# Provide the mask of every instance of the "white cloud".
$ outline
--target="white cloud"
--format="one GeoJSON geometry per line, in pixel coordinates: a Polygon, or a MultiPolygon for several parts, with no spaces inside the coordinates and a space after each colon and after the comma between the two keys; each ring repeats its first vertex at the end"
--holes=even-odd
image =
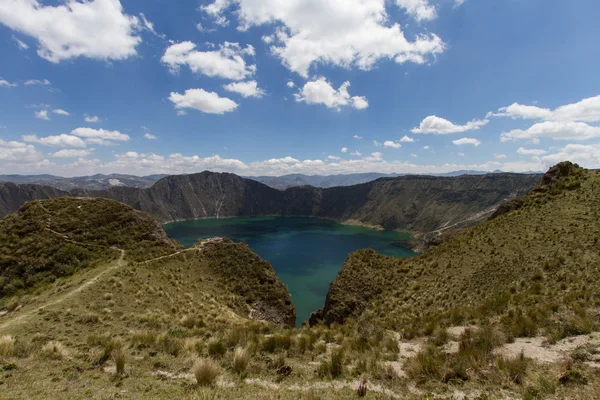
{"type": "Polygon", "coordinates": [[[34,109],[50,108],[50,105],[42,103],[38,104],[31,104],[25,105],[25,108],[34,109]]]}
{"type": "MultiPolygon", "coordinates": [[[[383,154],[380,152],[374,152],[365,158],[366,161],[381,161],[383,157],[383,154]]],[[[356,155],[360,155],[360,153],[356,152],[359,153],[356,155]]]]}
{"type": "Polygon", "coordinates": [[[58,115],[66,116],[70,116],[70,113],[62,109],[54,109],[52,112],[58,115]]]}
{"type": "Polygon", "coordinates": [[[291,81],[288,81],[286,85],[287,85],[288,88],[294,88],[295,86],[294,82],[290,80],[291,81]]]}
{"type": "Polygon", "coordinates": [[[416,154],[412,153],[409,155],[414,158],[417,158],[418,156],[416,154]]]}
{"type": "Polygon", "coordinates": [[[210,77],[219,77],[234,80],[242,80],[254,74],[256,70],[256,65],[247,65],[244,56],[253,56],[255,52],[254,48],[250,45],[243,49],[238,43],[226,42],[218,47],[220,49],[213,51],[195,51],[196,45],[189,41],[184,42],[173,44],[167,48],[161,59],[162,62],[167,65],[172,72],[176,73],[182,65],[187,65],[192,72],[203,74],[210,77]]]}
{"type": "Polygon", "coordinates": [[[353,156],[359,157],[362,156],[362,152],[361,154],[359,151],[355,151],[351,153],[349,153],[353,156]]]}
{"type": "Polygon", "coordinates": [[[577,163],[586,168],[600,168],[600,144],[589,145],[573,144],[569,144],[559,151],[559,152],[542,157],[541,161],[546,168],[556,164],[559,162],[567,160],[577,163]]]}
{"type": "Polygon", "coordinates": [[[437,15],[435,6],[431,6],[428,2],[428,0],[396,0],[396,4],[401,8],[403,8],[406,12],[408,14],[417,21],[426,21],[435,19],[437,15]]]}
{"type": "Polygon", "coordinates": [[[331,85],[323,76],[313,81],[307,82],[301,90],[295,96],[297,102],[304,102],[308,104],[322,104],[329,108],[334,108],[339,111],[345,106],[351,106],[357,109],[363,109],[368,107],[368,103],[365,97],[359,96],[355,96],[351,97],[348,91],[348,87],[350,86],[350,82],[346,81],[336,90],[331,85]]]}
{"type": "Polygon", "coordinates": [[[73,130],[70,134],[75,136],[82,137],[88,139],[98,139],[110,141],[129,141],[130,137],[126,134],[124,134],[118,131],[112,131],[101,129],[97,129],[82,127],[80,127],[73,130]]]}
{"type": "Polygon", "coordinates": [[[258,98],[262,97],[265,93],[264,89],[259,88],[256,81],[252,80],[253,81],[237,82],[233,82],[222,87],[228,91],[237,93],[241,95],[245,98],[250,97],[254,97],[258,98]]]}
{"type": "Polygon", "coordinates": [[[539,156],[543,155],[547,153],[547,151],[540,149],[526,149],[522,147],[520,147],[516,152],[520,155],[526,155],[539,156]]]}
{"type": "Polygon", "coordinates": [[[373,142],[374,146],[379,147],[381,147],[383,144],[382,143],[377,141],[378,140],[373,140],[373,142]]]}
{"type": "Polygon", "coordinates": [[[358,140],[362,140],[364,138],[361,136],[357,135],[353,135],[353,138],[358,140]]]}
{"type": "Polygon", "coordinates": [[[393,148],[398,149],[399,147],[400,149],[402,145],[399,143],[391,141],[385,141],[383,144],[384,147],[393,148]]]}
{"type": "Polygon", "coordinates": [[[405,134],[399,141],[402,143],[411,143],[415,142],[415,139],[407,136],[405,134]]]}
{"type": "Polygon", "coordinates": [[[464,2],[467,0],[454,0],[454,4],[453,7],[455,8],[459,7],[464,4],[464,2]]]}
{"type": "Polygon", "coordinates": [[[457,153],[458,156],[463,157],[466,155],[463,153],[457,153]]]}
{"type": "Polygon", "coordinates": [[[90,123],[96,123],[101,121],[101,119],[97,116],[90,116],[86,114],[84,118],[84,121],[90,123]]]}
{"type": "Polygon", "coordinates": [[[342,147],[341,150],[342,153],[346,153],[348,152],[348,148],[346,147],[342,147]]]}
{"type": "MultiPolygon", "coordinates": [[[[271,53],[280,58],[286,67],[304,77],[308,77],[310,67],[318,63],[346,68],[357,67],[364,70],[369,70],[381,59],[390,59],[398,63],[412,62],[420,64],[426,63],[429,58],[444,51],[444,42],[434,34],[426,32],[417,33],[413,41],[407,40],[399,24],[391,19],[387,9],[392,3],[385,0],[319,0],[235,0],[227,1],[217,0],[202,9],[216,19],[232,4],[237,7],[235,14],[239,21],[239,31],[255,26],[265,25],[269,29],[273,29],[274,33],[267,36],[271,53]]],[[[428,14],[420,12],[414,15],[425,16],[428,14]]]]}
{"type": "Polygon", "coordinates": [[[505,159],[508,157],[504,154],[499,154],[495,153],[493,154],[495,159],[505,159]]]}
{"type": "Polygon", "coordinates": [[[473,138],[460,138],[462,139],[455,140],[452,142],[456,145],[464,145],[468,144],[476,146],[476,147],[480,145],[482,143],[478,140],[473,138]]]}
{"type": "Polygon", "coordinates": [[[330,155],[327,158],[327,159],[335,161],[339,161],[341,158],[336,156],[330,155]]]}
{"type": "Polygon", "coordinates": [[[156,140],[157,138],[158,137],[147,132],[144,134],[144,138],[150,140],[156,140]]]}
{"type": "Polygon", "coordinates": [[[428,146],[424,146],[423,149],[428,150],[430,149],[430,146],[426,145],[428,146]]]}
{"type": "Polygon", "coordinates": [[[22,135],[22,141],[41,144],[46,146],[61,147],[86,147],[86,143],[80,138],[76,136],[66,134],[62,134],[54,136],[50,136],[38,138],[36,134],[22,135]]]}
{"type": "Polygon", "coordinates": [[[10,83],[9,81],[0,78],[0,87],[15,87],[18,85],[15,83],[10,83]]]}
{"type": "Polygon", "coordinates": [[[220,97],[216,92],[208,92],[202,89],[187,89],[183,95],[175,92],[170,93],[169,99],[175,106],[175,108],[180,109],[189,108],[198,110],[205,113],[216,114],[222,114],[233,111],[238,107],[237,103],[230,99],[225,97],[220,97]]]}
{"type": "Polygon", "coordinates": [[[49,113],[48,110],[42,110],[34,112],[36,118],[44,120],[50,120],[48,113],[49,113]]]}
{"type": "Polygon", "coordinates": [[[24,82],[24,85],[28,86],[33,85],[41,85],[46,86],[51,85],[51,83],[50,81],[46,79],[40,80],[35,79],[31,79],[24,82]]]}
{"type": "Polygon", "coordinates": [[[67,149],[63,149],[49,155],[54,158],[74,158],[85,157],[91,154],[91,150],[85,150],[67,149]]]}
{"type": "Polygon", "coordinates": [[[546,121],[535,124],[526,130],[517,129],[507,132],[501,134],[501,141],[532,140],[535,144],[541,138],[549,138],[555,140],[585,140],[595,138],[600,138],[600,127],[591,126],[583,122],[563,121],[546,121]]]}
{"type": "Polygon", "coordinates": [[[421,122],[419,127],[413,128],[410,132],[424,134],[445,134],[458,133],[473,130],[477,130],[486,125],[489,121],[487,120],[472,120],[463,125],[456,125],[450,121],[443,118],[432,115],[427,117],[421,122]]]}
{"type": "Polygon", "coordinates": [[[136,46],[142,41],[136,34],[140,24],[138,18],[124,13],[119,0],[98,0],[84,1],[68,0],[56,6],[43,5],[37,0],[3,0],[0,4],[0,22],[12,29],[38,40],[38,56],[56,64],[63,60],[81,57],[104,60],[121,60],[136,55],[136,46]]]}
{"type": "Polygon", "coordinates": [[[176,115],[178,116],[182,116],[187,115],[187,112],[184,110],[181,110],[177,111],[176,115]]]}
{"type": "Polygon", "coordinates": [[[528,106],[515,103],[507,107],[500,108],[497,113],[488,113],[489,116],[502,117],[509,117],[515,119],[519,118],[524,119],[538,119],[550,121],[571,121],[594,122],[600,121],[600,95],[593,97],[584,99],[578,102],[561,106],[553,110],[546,108],[542,108],[535,106],[528,106]]]}
{"type": "Polygon", "coordinates": [[[28,45],[22,41],[14,35],[12,35],[12,38],[15,42],[19,48],[21,50],[25,50],[29,49],[29,45],[28,45]]]}
{"type": "MultiPolygon", "coordinates": [[[[33,163],[39,162],[42,158],[41,154],[37,151],[33,145],[30,145],[16,141],[5,141],[0,138],[0,161],[3,161],[0,164],[3,168],[10,168],[14,165],[33,163]]],[[[4,171],[14,173],[14,170],[7,169],[4,171]]]]}

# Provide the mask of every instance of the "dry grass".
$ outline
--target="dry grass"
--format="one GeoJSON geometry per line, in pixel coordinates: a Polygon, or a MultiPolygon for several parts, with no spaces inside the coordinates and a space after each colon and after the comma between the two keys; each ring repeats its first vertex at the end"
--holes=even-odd
{"type": "Polygon", "coordinates": [[[203,358],[195,361],[192,370],[197,383],[200,386],[209,386],[214,385],[215,382],[220,373],[220,367],[215,361],[211,359],[203,358]]]}
{"type": "Polygon", "coordinates": [[[246,349],[239,347],[237,347],[234,352],[233,357],[232,365],[234,372],[240,375],[245,373],[250,359],[250,355],[246,349]]]}
{"type": "Polygon", "coordinates": [[[50,341],[43,346],[40,351],[41,356],[45,358],[58,360],[66,358],[68,356],[68,352],[65,346],[61,342],[55,341],[50,341]]]}
{"type": "Polygon", "coordinates": [[[14,345],[15,341],[14,340],[10,335],[0,336],[0,358],[9,358],[13,356],[14,350],[14,345]]]}

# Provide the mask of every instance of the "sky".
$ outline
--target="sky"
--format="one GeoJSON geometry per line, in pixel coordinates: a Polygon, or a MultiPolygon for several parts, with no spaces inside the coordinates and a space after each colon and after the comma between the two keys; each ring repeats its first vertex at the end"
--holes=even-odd
{"type": "Polygon", "coordinates": [[[560,161],[569,160],[589,168],[600,168],[600,3],[596,0],[559,1],[553,0],[165,0],[0,0],[0,174],[52,174],[71,177],[107,172],[139,175],[192,173],[205,170],[233,172],[241,175],[332,174],[366,172],[401,173],[441,173],[462,170],[543,171],[560,161]]]}

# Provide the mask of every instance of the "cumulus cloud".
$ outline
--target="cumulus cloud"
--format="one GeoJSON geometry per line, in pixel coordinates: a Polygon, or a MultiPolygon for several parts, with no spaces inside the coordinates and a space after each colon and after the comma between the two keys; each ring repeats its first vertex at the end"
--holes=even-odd
{"type": "Polygon", "coordinates": [[[428,150],[430,149],[430,146],[426,145],[428,146],[424,146],[423,149],[428,150]]]}
{"type": "Polygon", "coordinates": [[[79,137],[73,135],[63,134],[38,138],[36,134],[30,134],[28,135],[23,135],[21,139],[25,142],[36,143],[41,144],[46,146],[61,147],[86,147],[86,143],[79,137]]]}
{"type": "Polygon", "coordinates": [[[361,96],[350,96],[348,89],[350,82],[346,81],[336,90],[331,85],[323,76],[315,80],[307,82],[299,92],[294,95],[297,102],[304,102],[308,104],[322,104],[329,108],[333,108],[340,111],[342,107],[351,106],[357,109],[364,109],[368,107],[368,102],[366,98],[361,96]]]}
{"type": "Polygon", "coordinates": [[[402,143],[411,143],[415,142],[415,139],[412,138],[405,135],[399,141],[402,143]]]}
{"type": "Polygon", "coordinates": [[[362,140],[364,138],[361,136],[357,135],[353,135],[353,138],[358,140],[362,140]]]}
{"type": "Polygon", "coordinates": [[[432,115],[427,117],[421,122],[419,127],[413,128],[410,132],[422,134],[447,134],[458,133],[473,130],[477,130],[486,125],[489,121],[487,120],[472,120],[463,125],[457,125],[446,119],[432,115]]]}
{"type": "Polygon", "coordinates": [[[84,57],[103,60],[121,60],[136,55],[136,47],[142,40],[137,34],[139,18],[125,14],[119,0],[98,0],[84,1],[68,0],[55,6],[44,5],[37,0],[3,0],[0,4],[0,22],[12,29],[35,39],[38,43],[37,55],[53,63],[78,57],[84,57]]]}
{"type": "Polygon", "coordinates": [[[153,135],[148,132],[147,131],[144,135],[144,138],[150,140],[156,140],[157,138],[157,136],[153,135]]]}
{"type": "Polygon", "coordinates": [[[341,150],[342,153],[346,153],[348,152],[348,148],[346,147],[342,147],[341,150]]]}
{"type": "MultiPolygon", "coordinates": [[[[34,145],[30,145],[16,141],[5,141],[0,138],[0,159],[2,166],[9,167],[13,164],[20,164],[35,163],[41,161],[42,155],[35,149],[34,145]]],[[[7,172],[15,172],[9,170],[7,172]]]]}
{"type": "Polygon", "coordinates": [[[96,123],[101,121],[100,117],[96,116],[90,116],[86,114],[84,118],[84,121],[90,123],[96,123]]]}
{"type": "Polygon", "coordinates": [[[547,151],[540,149],[526,149],[522,147],[521,147],[515,152],[520,155],[526,155],[539,156],[543,155],[547,153],[547,151]]]}
{"type": "Polygon", "coordinates": [[[0,87],[16,87],[17,85],[16,83],[12,83],[4,79],[0,78],[0,87]]]}
{"type": "Polygon", "coordinates": [[[504,154],[500,154],[494,153],[494,158],[499,159],[505,159],[508,157],[504,154]]]}
{"type": "Polygon", "coordinates": [[[529,128],[524,130],[518,129],[507,132],[501,134],[501,142],[523,140],[530,140],[536,143],[542,138],[549,138],[555,140],[586,140],[596,138],[600,138],[600,127],[592,126],[583,122],[563,121],[547,121],[534,124],[529,128]]]}
{"type": "Polygon", "coordinates": [[[349,153],[353,156],[358,157],[362,156],[362,152],[361,154],[359,151],[355,151],[351,153],[349,153]]]}
{"type": "Polygon", "coordinates": [[[46,79],[40,80],[35,79],[31,79],[24,82],[24,85],[29,86],[34,85],[38,85],[47,86],[51,85],[51,82],[50,81],[46,79]]]}
{"type": "Polygon", "coordinates": [[[341,158],[337,156],[329,155],[328,154],[327,159],[335,161],[339,161],[341,158]]]}
{"type": "Polygon", "coordinates": [[[173,92],[170,93],[169,100],[174,104],[176,109],[183,109],[188,108],[195,109],[202,112],[212,114],[222,114],[233,111],[238,107],[237,103],[230,99],[225,97],[220,97],[216,92],[208,92],[202,89],[187,89],[184,94],[173,92]]]}
{"type": "Polygon", "coordinates": [[[509,106],[500,108],[496,113],[488,113],[488,116],[501,117],[509,117],[515,119],[538,119],[550,121],[569,121],[596,122],[600,121],[600,95],[593,97],[584,99],[578,102],[561,106],[553,110],[546,108],[542,108],[535,106],[529,106],[516,103],[509,106]]]}
{"type": "Polygon", "coordinates": [[[58,115],[66,116],[70,116],[70,113],[62,109],[54,109],[52,112],[58,115]]]}
{"type": "Polygon", "coordinates": [[[408,15],[409,15],[417,21],[426,21],[435,19],[437,17],[436,8],[428,3],[428,0],[396,0],[396,3],[399,7],[404,9],[408,15]]]}
{"type": "Polygon", "coordinates": [[[168,66],[171,71],[176,73],[183,66],[188,66],[192,72],[202,74],[211,77],[219,77],[234,80],[242,80],[254,74],[256,70],[256,64],[248,65],[244,59],[244,56],[253,56],[255,52],[254,48],[250,45],[243,49],[238,43],[226,42],[219,46],[219,50],[207,51],[201,51],[195,50],[197,45],[187,40],[186,42],[176,43],[168,47],[160,60],[168,66]]]}
{"type": "Polygon", "coordinates": [[[89,139],[99,139],[105,141],[129,141],[130,137],[127,135],[115,130],[113,131],[101,129],[96,129],[84,127],[80,127],[73,130],[70,134],[88,139],[88,144],[89,143],[99,144],[103,144],[102,142],[94,141],[90,141],[89,139]]]}
{"type": "Polygon", "coordinates": [[[222,87],[228,91],[237,93],[241,95],[245,98],[252,97],[260,98],[265,94],[264,90],[258,87],[257,81],[251,80],[253,81],[237,82],[233,82],[222,87]]]}
{"type": "Polygon", "coordinates": [[[399,147],[400,149],[402,145],[400,143],[392,141],[385,141],[383,144],[384,147],[393,148],[398,149],[399,147]]]}
{"type": "MultiPolygon", "coordinates": [[[[345,1],[329,0],[314,1],[310,0],[234,0],[228,1],[217,0],[202,9],[214,18],[223,18],[222,13],[230,6],[238,7],[235,13],[239,21],[238,30],[245,30],[253,26],[264,26],[273,30],[273,34],[265,35],[265,43],[270,44],[270,52],[280,58],[286,67],[304,77],[308,77],[310,68],[318,63],[337,66],[345,68],[357,67],[364,70],[369,70],[381,59],[390,59],[398,63],[410,62],[424,64],[430,57],[443,52],[445,47],[443,41],[433,33],[421,32],[411,41],[406,38],[399,24],[391,20],[386,6],[394,6],[384,0],[349,0],[345,1]]],[[[434,17],[425,0],[396,0],[396,7],[400,6],[419,19],[434,17]]]]}
{"type": "Polygon", "coordinates": [[[289,88],[294,88],[295,86],[294,82],[292,81],[288,81],[286,85],[289,88]]]}
{"type": "Polygon", "coordinates": [[[456,145],[467,145],[467,144],[475,146],[479,146],[481,143],[480,141],[474,138],[460,138],[462,139],[455,140],[452,142],[456,145]]]}
{"type": "Polygon", "coordinates": [[[35,117],[39,119],[46,120],[50,120],[49,115],[47,114],[49,114],[48,110],[42,110],[34,112],[35,117]]]}
{"type": "Polygon", "coordinates": [[[541,158],[541,161],[546,168],[556,164],[562,161],[569,160],[587,168],[600,168],[600,144],[587,145],[577,144],[568,144],[556,153],[547,155],[541,158]]]}
{"type": "Polygon", "coordinates": [[[91,154],[91,150],[85,150],[67,149],[63,149],[49,155],[54,158],[76,158],[85,157],[91,154]]]}

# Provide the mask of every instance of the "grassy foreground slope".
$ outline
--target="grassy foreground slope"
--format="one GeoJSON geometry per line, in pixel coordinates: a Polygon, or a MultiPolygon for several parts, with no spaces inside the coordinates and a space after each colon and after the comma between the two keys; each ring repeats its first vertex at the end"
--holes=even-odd
{"type": "Polygon", "coordinates": [[[369,314],[374,324],[402,331],[407,335],[423,334],[438,326],[490,320],[500,321],[508,335],[536,335],[538,328],[548,335],[560,336],[581,330],[589,313],[584,310],[600,306],[600,172],[583,169],[570,163],[562,163],[549,170],[542,183],[526,195],[502,206],[490,220],[477,226],[462,230],[419,257],[408,259],[396,259],[380,255],[371,250],[362,250],[351,254],[330,289],[322,316],[326,323],[343,322],[348,318],[369,314]]]}

